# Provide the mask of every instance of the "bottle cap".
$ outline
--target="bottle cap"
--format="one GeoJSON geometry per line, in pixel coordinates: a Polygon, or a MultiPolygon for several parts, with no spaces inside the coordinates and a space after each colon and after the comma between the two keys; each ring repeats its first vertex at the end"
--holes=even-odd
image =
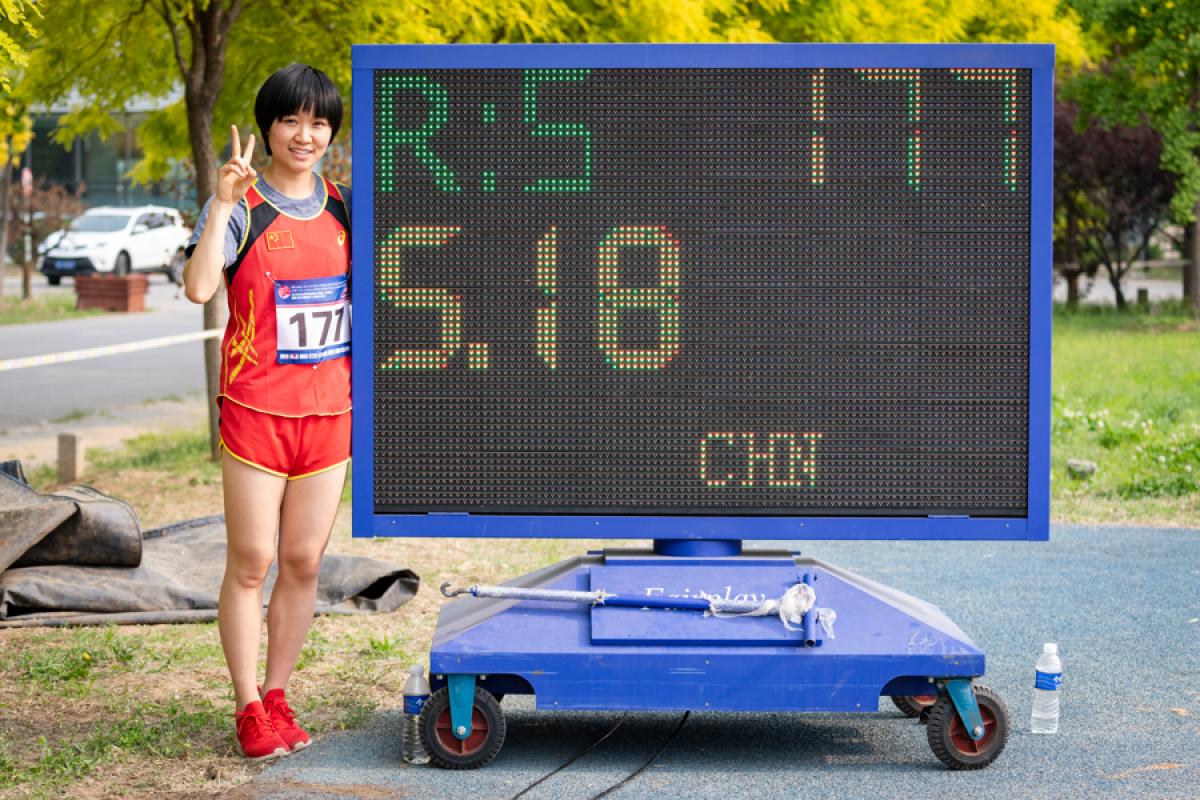
{"type": "Polygon", "coordinates": [[[1056,643],[1044,643],[1044,654],[1057,654],[1058,648],[1056,643]]]}

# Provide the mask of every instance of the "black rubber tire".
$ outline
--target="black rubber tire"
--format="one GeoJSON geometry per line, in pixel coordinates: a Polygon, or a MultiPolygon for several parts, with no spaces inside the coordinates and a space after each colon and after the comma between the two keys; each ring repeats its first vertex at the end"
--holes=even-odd
{"type": "Polygon", "coordinates": [[[503,745],[506,733],[506,721],[499,704],[491,693],[476,686],[472,716],[472,735],[465,740],[456,740],[451,729],[448,688],[442,688],[432,694],[424,704],[420,718],[420,731],[421,741],[433,765],[446,769],[466,770],[483,767],[494,759],[503,745]]]}
{"type": "Polygon", "coordinates": [[[52,286],[56,286],[60,285],[61,281],[61,276],[47,276],[48,285],[52,286]]]}
{"type": "Polygon", "coordinates": [[[934,692],[928,695],[914,696],[890,696],[891,700],[898,710],[905,714],[905,716],[912,718],[916,718],[920,717],[923,710],[930,707],[935,703],[938,695],[934,692]]]}
{"type": "Polygon", "coordinates": [[[126,252],[122,251],[117,257],[114,267],[114,274],[118,276],[125,276],[129,274],[131,265],[130,257],[126,252]]]}
{"type": "Polygon", "coordinates": [[[187,260],[184,249],[178,249],[167,266],[165,272],[170,282],[178,286],[183,286],[183,267],[187,260]]]}
{"type": "Polygon", "coordinates": [[[985,727],[984,737],[976,743],[970,739],[949,696],[942,694],[929,712],[927,732],[928,741],[934,754],[944,765],[955,770],[970,770],[981,769],[992,763],[1005,748],[1009,735],[1009,718],[1006,706],[997,694],[987,687],[975,686],[974,691],[985,727]]]}

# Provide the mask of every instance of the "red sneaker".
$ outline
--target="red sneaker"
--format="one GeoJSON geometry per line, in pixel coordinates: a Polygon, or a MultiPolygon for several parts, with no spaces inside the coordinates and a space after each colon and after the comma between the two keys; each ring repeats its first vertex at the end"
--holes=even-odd
{"type": "Polygon", "coordinates": [[[255,761],[264,760],[286,755],[290,752],[287,744],[276,731],[262,703],[257,700],[246,705],[244,710],[235,714],[236,732],[239,746],[245,758],[255,761]]]}
{"type": "Polygon", "coordinates": [[[271,689],[263,698],[263,705],[277,734],[292,752],[305,748],[311,743],[310,736],[305,730],[295,723],[296,714],[286,701],[284,689],[271,689]]]}

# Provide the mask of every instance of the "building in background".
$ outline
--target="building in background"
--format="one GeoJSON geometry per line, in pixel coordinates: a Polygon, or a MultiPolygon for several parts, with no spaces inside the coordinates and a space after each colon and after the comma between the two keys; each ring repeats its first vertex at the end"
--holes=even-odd
{"type": "Polygon", "coordinates": [[[80,186],[84,187],[83,201],[90,207],[105,205],[122,206],[157,204],[193,211],[197,206],[194,184],[182,163],[175,166],[167,179],[146,186],[134,184],[128,174],[143,154],[136,138],[137,128],[150,112],[172,102],[175,98],[141,101],[129,108],[113,112],[113,117],[123,124],[124,130],[106,138],[95,132],[76,138],[67,149],[52,139],[59,117],[73,104],[69,98],[60,105],[33,113],[34,138],[24,161],[32,170],[36,181],[60,185],[73,192],[80,186]]]}

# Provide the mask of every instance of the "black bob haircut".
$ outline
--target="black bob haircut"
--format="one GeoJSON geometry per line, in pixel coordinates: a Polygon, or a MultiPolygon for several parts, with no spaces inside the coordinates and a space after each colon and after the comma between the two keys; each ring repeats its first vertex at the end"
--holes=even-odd
{"type": "Polygon", "coordinates": [[[327,120],[331,128],[331,142],[339,130],[343,114],[342,98],[333,83],[324,72],[305,64],[292,64],[277,71],[266,80],[257,93],[255,104],[255,117],[267,155],[271,155],[268,133],[273,122],[300,111],[308,111],[316,117],[327,120]]]}

